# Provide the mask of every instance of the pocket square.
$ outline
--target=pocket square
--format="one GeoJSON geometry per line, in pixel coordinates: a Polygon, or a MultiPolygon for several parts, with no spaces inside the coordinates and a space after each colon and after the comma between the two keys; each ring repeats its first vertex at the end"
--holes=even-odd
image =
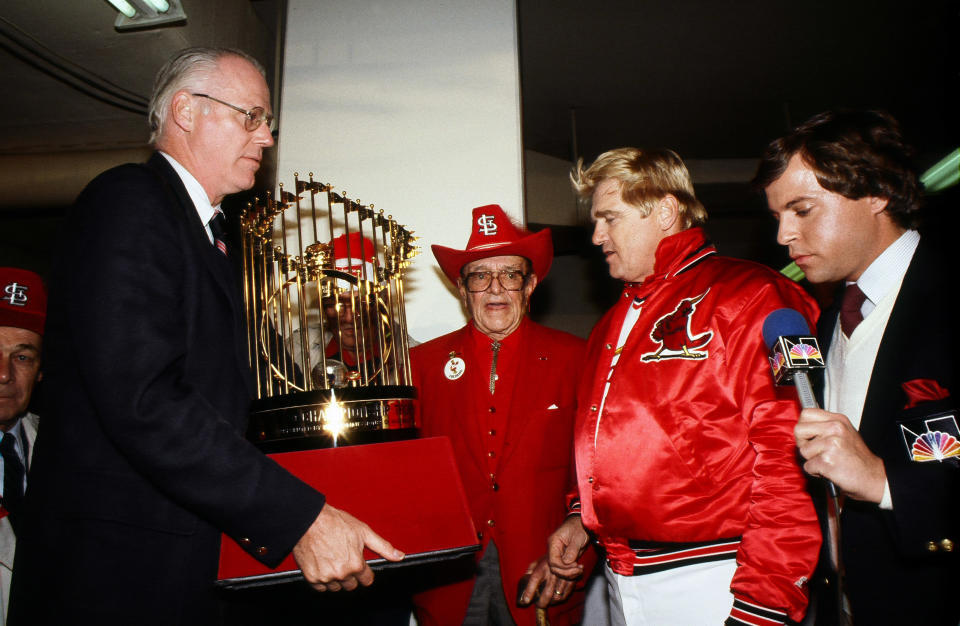
{"type": "Polygon", "coordinates": [[[907,403],[904,408],[905,410],[910,409],[922,403],[940,400],[949,397],[949,391],[939,385],[938,381],[931,379],[915,379],[901,383],[901,386],[908,399],[907,403]]]}
{"type": "Polygon", "coordinates": [[[559,408],[558,405],[554,404],[552,404],[546,408],[548,409],[546,410],[555,410],[559,408]]]}

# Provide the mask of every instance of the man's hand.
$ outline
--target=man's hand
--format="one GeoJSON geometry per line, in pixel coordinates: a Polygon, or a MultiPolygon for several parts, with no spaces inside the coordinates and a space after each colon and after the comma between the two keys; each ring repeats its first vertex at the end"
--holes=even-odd
{"type": "Polygon", "coordinates": [[[803,409],[795,429],[795,437],[800,454],[807,460],[803,467],[806,472],[814,476],[821,476],[830,480],[847,496],[859,500],[881,503],[886,482],[886,475],[883,461],[871,452],[846,416],[817,409],[803,409]]]}
{"type": "Polygon", "coordinates": [[[374,575],[364,558],[364,546],[390,561],[400,561],[405,555],[370,529],[368,525],[345,512],[326,504],[316,519],[293,548],[293,556],[307,581],[318,591],[354,590],[358,585],[369,586],[373,581],[374,575]]]}
{"type": "Polygon", "coordinates": [[[574,580],[583,574],[583,566],[578,563],[578,559],[586,548],[589,537],[582,524],[580,515],[571,515],[564,522],[548,539],[548,562],[551,572],[556,576],[569,580],[574,580]]]}
{"type": "Polygon", "coordinates": [[[541,608],[546,608],[551,604],[563,602],[568,596],[575,586],[572,581],[555,576],[550,570],[546,555],[530,564],[526,572],[527,583],[518,600],[519,606],[527,606],[533,601],[539,589],[539,595],[536,599],[536,607],[541,608]]]}

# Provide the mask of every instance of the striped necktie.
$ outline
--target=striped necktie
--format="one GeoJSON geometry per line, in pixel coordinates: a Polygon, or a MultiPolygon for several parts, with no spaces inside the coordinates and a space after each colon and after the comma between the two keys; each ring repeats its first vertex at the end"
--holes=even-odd
{"type": "Polygon", "coordinates": [[[209,226],[214,239],[214,244],[224,256],[228,256],[227,246],[225,232],[225,219],[223,213],[218,210],[209,222],[209,226]]]}
{"type": "Polygon", "coordinates": [[[11,523],[14,527],[14,532],[17,533],[17,518],[24,493],[24,481],[25,471],[24,466],[16,447],[16,437],[12,431],[4,434],[0,444],[0,456],[2,456],[4,473],[3,486],[3,506],[9,514],[11,523]]]}

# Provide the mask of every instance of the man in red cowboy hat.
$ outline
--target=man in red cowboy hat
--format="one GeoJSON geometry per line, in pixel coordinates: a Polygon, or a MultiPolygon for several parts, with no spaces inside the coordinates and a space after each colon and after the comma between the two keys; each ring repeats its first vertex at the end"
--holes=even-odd
{"type": "Polygon", "coordinates": [[[26,484],[26,476],[37,431],[38,417],[27,410],[34,387],[41,378],[40,363],[43,330],[46,312],[46,292],[41,278],[35,273],[18,268],[2,267],[0,271],[0,444],[2,477],[0,484],[0,587],[0,625],[5,622],[16,541],[16,525],[19,525],[20,506],[26,484]]]}
{"type": "MultiPolygon", "coordinates": [[[[580,199],[590,202],[594,226],[593,243],[601,247],[611,276],[626,282],[618,303],[594,326],[585,354],[584,375],[579,386],[575,439],[578,490],[571,496],[570,515],[550,540],[549,563],[556,576],[579,575],[576,558],[588,541],[588,530],[604,549],[610,623],[629,626],[673,624],[778,624],[803,618],[807,603],[806,583],[814,569],[821,540],[813,505],[797,460],[793,432],[800,411],[795,398],[774,387],[761,330],[768,315],[779,308],[795,308],[808,320],[816,318],[817,306],[801,288],[769,268],[719,255],[701,227],[707,213],[696,197],[687,168],[673,151],[624,148],[604,153],[586,170],[580,163],[573,177],[580,199]]],[[[590,620],[596,607],[586,609],[590,620]]]]}
{"type": "MultiPolygon", "coordinates": [[[[417,595],[414,600],[420,626],[456,624],[535,624],[536,611],[516,606],[517,587],[524,574],[537,569],[546,580],[538,606],[547,607],[573,583],[551,576],[542,557],[548,535],[565,517],[564,499],[572,474],[571,443],[575,386],[584,342],[579,338],[529,322],[526,315],[531,294],[550,269],[553,253],[549,229],[533,233],[515,227],[497,204],[473,209],[470,238],[464,251],[432,245],[438,264],[458,290],[471,320],[465,327],[411,349],[414,384],[418,391],[422,435],[450,437],[482,548],[472,565],[457,580],[450,573],[438,577],[444,584],[417,595]]],[[[582,600],[578,598],[549,608],[552,625],[578,622],[582,600]]]]}

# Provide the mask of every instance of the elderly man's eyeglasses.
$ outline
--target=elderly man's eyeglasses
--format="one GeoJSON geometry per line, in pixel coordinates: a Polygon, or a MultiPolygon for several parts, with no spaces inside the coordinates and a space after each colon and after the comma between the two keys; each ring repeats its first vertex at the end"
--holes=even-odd
{"type": "Polygon", "coordinates": [[[206,98],[229,107],[241,113],[245,116],[244,127],[248,132],[253,132],[257,130],[263,122],[270,130],[275,116],[271,114],[266,114],[264,107],[257,107],[247,110],[206,94],[200,93],[192,93],[193,96],[206,98]]]}
{"type": "Polygon", "coordinates": [[[465,275],[464,280],[467,291],[474,293],[486,291],[492,283],[494,276],[496,276],[502,288],[507,291],[520,291],[528,274],[524,273],[519,270],[504,270],[495,272],[486,271],[472,272],[465,275]]]}

